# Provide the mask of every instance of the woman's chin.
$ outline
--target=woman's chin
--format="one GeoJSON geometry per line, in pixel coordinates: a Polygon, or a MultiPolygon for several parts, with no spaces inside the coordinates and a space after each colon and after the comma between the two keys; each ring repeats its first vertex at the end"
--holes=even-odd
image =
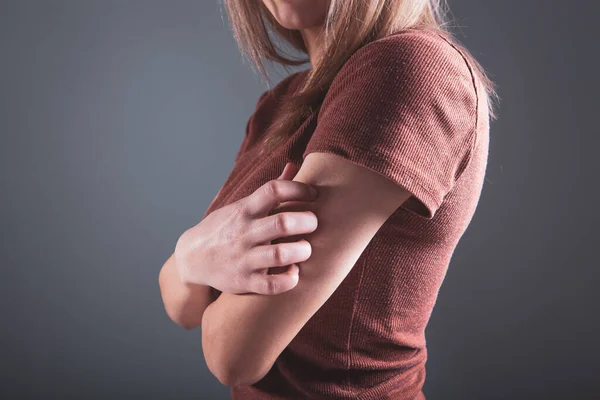
{"type": "Polygon", "coordinates": [[[324,5],[314,1],[312,2],[296,4],[295,2],[289,3],[281,1],[283,2],[278,2],[276,7],[272,4],[267,4],[267,7],[280,25],[287,29],[299,30],[312,28],[323,23],[323,15],[326,11],[326,1],[324,5]]]}
{"type": "Polygon", "coordinates": [[[287,29],[294,30],[299,30],[308,28],[306,22],[302,20],[298,14],[292,11],[288,12],[289,13],[283,12],[279,13],[284,15],[280,15],[274,16],[280,25],[287,29]]]}

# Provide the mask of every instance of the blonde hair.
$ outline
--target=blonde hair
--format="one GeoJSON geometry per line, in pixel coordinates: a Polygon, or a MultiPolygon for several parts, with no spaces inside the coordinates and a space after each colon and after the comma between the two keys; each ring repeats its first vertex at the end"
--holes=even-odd
{"type": "MultiPolygon", "coordinates": [[[[487,75],[484,69],[463,45],[456,40],[449,28],[450,23],[447,17],[449,9],[445,0],[331,0],[324,25],[323,51],[322,56],[309,72],[300,88],[281,105],[281,110],[265,134],[264,144],[261,153],[268,151],[284,139],[292,135],[307,117],[314,111],[318,111],[331,82],[347,60],[357,49],[370,42],[405,29],[431,29],[441,34],[461,50],[470,63],[486,92],[490,119],[496,119],[495,109],[492,99],[498,100],[495,85],[487,75]]],[[[270,31],[302,53],[308,54],[300,31],[286,28],[279,24],[261,0],[224,0],[233,33],[241,51],[258,70],[263,77],[269,82],[265,61],[273,61],[286,67],[300,65],[310,62],[309,58],[295,59],[276,46],[271,36],[270,31]]]]}

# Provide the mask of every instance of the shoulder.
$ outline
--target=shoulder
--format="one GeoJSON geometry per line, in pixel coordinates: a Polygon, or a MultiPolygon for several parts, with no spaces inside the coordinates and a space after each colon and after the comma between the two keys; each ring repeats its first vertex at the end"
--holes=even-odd
{"type": "Polygon", "coordinates": [[[392,79],[399,84],[405,85],[417,81],[427,86],[437,83],[441,80],[445,81],[460,79],[468,85],[473,85],[474,79],[472,70],[465,56],[447,34],[430,29],[416,29],[410,28],[370,42],[356,50],[348,59],[338,74],[342,80],[346,74],[367,73],[374,80],[388,80],[392,79]]]}
{"type": "Polygon", "coordinates": [[[272,87],[261,94],[256,102],[255,109],[248,122],[248,125],[254,125],[254,129],[260,132],[264,132],[275,116],[282,103],[280,100],[293,90],[300,82],[309,70],[303,70],[291,74],[285,77],[272,87]]]}
{"type": "Polygon", "coordinates": [[[359,48],[350,58],[360,58],[373,57],[377,59],[387,59],[388,63],[393,63],[398,60],[428,63],[432,61],[454,62],[464,67],[468,71],[468,64],[463,54],[454,44],[451,39],[447,34],[430,29],[407,29],[373,41],[359,48]]]}
{"type": "MultiPolygon", "coordinates": [[[[414,29],[407,29],[367,43],[354,52],[344,64],[333,79],[322,106],[325,115],[327,109],[334,109],[330,114],[338,114],[340,107],[364,110],[365,114],[376,114],[388,116],[397,115],[404,119],[407,112],[417,115],[429,114],[438,118],[442,108],[454,117],[470,123],[477,109],[478,97],[474,76],[469,65],[458,48],[454,46],[451,40],[434,30],[414,29]]],[[[320,116],[321,121],[326,116],[320,116]]]]}
{"type": "Polygon", "coordinates": [[[310,70],[303,70],[288,75],[281,80],[271,88],[263,92],[260,96],[257,103],[258,104],[268,99],[272,99],[279,98],[285,95],[289,92],[295,88],[300,81],[306,74],[310,70]]]}

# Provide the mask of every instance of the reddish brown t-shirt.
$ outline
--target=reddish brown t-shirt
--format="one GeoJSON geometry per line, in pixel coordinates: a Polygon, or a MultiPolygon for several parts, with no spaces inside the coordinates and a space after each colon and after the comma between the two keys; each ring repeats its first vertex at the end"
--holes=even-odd
{"type": "Polygon", "coordinates": [[[308,152],[326,152],[336,154],[385,176],[410,191],[413,196],[393,213],[376,234],[342,283],[279,356],[269,373],[255,385],[232,388],[233,399],[387,399],[404,400],[425,399],[422,392],[427,354],[424,333],[454,249],[473,216],[481,193],[488,155],[489,119],[485,92],[464,55],[442,36],[433,31],[410,29],[367,44],[354,53],[335,77],[318,114],[312,114],[286,142],[263,158],[257,157],[261,136],[278,111],[278,101],[297,88],[307,71],[292,74],[261,96],[247,126],[246,134],[230,176],[205,214],[251,194],[263,184],[278,177],[288,161],[300,166],[308,152]]]}

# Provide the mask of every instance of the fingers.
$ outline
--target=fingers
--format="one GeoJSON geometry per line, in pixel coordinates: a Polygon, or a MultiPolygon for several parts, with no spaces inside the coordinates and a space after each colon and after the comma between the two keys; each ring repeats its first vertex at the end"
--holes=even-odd
{"type": "Polygon", "coordinates": [[[251,229],[246,232],[246,237],[250,245],[253,246],[280,238],[285,237],[310,233],[316,230],[318,226],[318,220],[316,215],[311,211],[287,211],[261,218],[252,222],[251,229]]]}
{"type": "Polygon", "coordinates": [[[253,272],[248,278],[247,284],[250,291],[254,293],[269,295],[273,295],[282,293],[292,289],[296,286],[299,280],[299,266],[293,263],[284,273],[274,274],[268,274],[266,270],[253,272]]]}
{"type": "Polygon", "coordinates": [[[285,180],[293,180],[294,176],[298,173],[298,169],[294,163],[290,162],[288,162],[285,166],[283,171],[282,174],[276,179],[285,180]]]}
{"type": "Polygon", "coordinates": [[[312,185],[297,181],[281,180],[278,179],[267,182],[245,199],[243,203],[247,212],[251,215],[259,218],[268,215],[269,211],[281,203],[288,201],[314,201],[317,197],[317,191],[312,185]]]}
{"type": "Polygon", "coordinates": [[[246,255],[245,262],[246,267],[253,271],[262,269],[289,265],[302,262],[308,260],[311,254],[311,244],[306,240],[302,239],[295,242],[289,242],[265,245],[253,247],[246,255]]]}

